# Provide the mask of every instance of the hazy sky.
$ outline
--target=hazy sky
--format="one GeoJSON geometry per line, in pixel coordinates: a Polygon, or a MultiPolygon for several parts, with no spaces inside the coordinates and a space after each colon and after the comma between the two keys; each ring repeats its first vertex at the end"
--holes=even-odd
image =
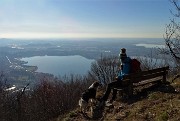
{"type": "Polygon", "coordinates": [[[171,15],[169,10],[172,8],[172,4],[167,0],[0,0],[0,37],[3,38],[84,38],[101,37],[105,38],[110,37],[146,38],[162,38],[165,30],[165,25],[168,24],[172,15],[171,15]]]}

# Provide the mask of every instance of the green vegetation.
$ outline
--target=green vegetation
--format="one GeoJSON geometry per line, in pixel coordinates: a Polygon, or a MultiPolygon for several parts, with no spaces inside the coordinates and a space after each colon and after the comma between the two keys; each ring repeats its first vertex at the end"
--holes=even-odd
{"type": "Polygon", "coordinates": [[[166,111],[162,112],[163,113],[159,116],[158,120],[161,121],[167,121],[168,119],[168,113],[166,111]]]}

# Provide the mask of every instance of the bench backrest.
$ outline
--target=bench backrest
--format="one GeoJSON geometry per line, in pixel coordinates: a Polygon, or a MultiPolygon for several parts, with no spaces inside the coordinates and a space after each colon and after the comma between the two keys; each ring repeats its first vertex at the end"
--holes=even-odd
{"type": "Polygon", "coordinates": [[[150,79],[160,77],[162,77],[162,80],[165,81],[166,81],[166,75],[169,69],[169,66],[166,67],[158,68],[146,71],[143,71],[131,74],[124,76],[124,80],[123,78],[124,82],[126,79],[126,81],[130,81],[134,83],[140,82],[141,81],[150,79]]]}

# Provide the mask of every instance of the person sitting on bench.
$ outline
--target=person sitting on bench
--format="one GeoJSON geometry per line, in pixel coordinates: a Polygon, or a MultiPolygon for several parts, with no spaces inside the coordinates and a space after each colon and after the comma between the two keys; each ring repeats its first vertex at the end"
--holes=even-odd
{"type": "Polygon", "coordinates": [[[106,91],[100,100],[102,102],[106,102],[108,98],[112,88],[113,90],[113,94],[111,95],[113,95],[111,100],[110,101],[111,104],[116,98],[117,90],[113,88],[123,87],[121,86],[123,86],[122,83],[123,76],[128,74],[130,73],[131,65],[131,60],[129,56],[128,58],[126,54],[126,50],[127,49],[123,48],[122,47],[120,55],[121,67],[117,77],[116,77],[115,81],[112,82],[107,85],[106,91]]]}

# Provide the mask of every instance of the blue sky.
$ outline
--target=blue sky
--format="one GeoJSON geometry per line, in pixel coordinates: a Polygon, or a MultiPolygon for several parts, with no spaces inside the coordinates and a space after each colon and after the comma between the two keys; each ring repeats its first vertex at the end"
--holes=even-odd
{"type": "Polygon", "coordinates": [[[169,11],[172,7],[172,4],[167,0],[0,0],[0,37],[3,38],[112,38],[110,37],[119,38],[162,38],[165,31],[165,25],[169,23],[170,19],[172,16],[169,11]]]}

